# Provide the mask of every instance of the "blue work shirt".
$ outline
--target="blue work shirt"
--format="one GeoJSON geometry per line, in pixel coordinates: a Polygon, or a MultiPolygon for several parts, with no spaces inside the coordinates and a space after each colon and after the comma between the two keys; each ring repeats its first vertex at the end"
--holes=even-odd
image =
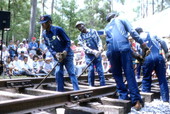
{"type": "Polygon", "coordinates": [[[165,54],[166,53],[168,52],[168,48],[165,41],[160,38],[156,36],[152,36],[148,33],[150,32],[144,32],[140,34],[140,36],[147,44],[151,51],[150,53],[146,58],[150,59],[154,59],[161,54],[162,54],[162,51],[161,50],[163,49],[165,54]]]}
{"type": "Polygon", "coordinates": [[[120,18],[116,17],[118,18],[113,18],[107,25],[105,28],[106,36],[106,40],[107,44],[111,44],[113,46],[109,48],[111,48],[115,51],[123,51],[130,50],[130,45],[128,40],[128,36],[129,34],[127,33],[131,33],[130,34],[134,40],[140,44],[143,44],[144,42],[140,37],[138,33],[136,32],[128,21],[128,20],[120,18]]]}
{"type": "Polygon", "coordinates": [[[56,60],[55,54],[56,56],[56,53],[60,52],[67,51],[67,55],[73,55],[73,53],[70,47],[71,43],[70,44],[70,39],[65,32],[64,29],[58,26],[55,26],[51,25],[50,30],[50,31],[43,30],[45,31],[43,31],[43,35],[45,42],[46,45],[48,49],[54,57],[56,60]]]}
{"type": "Polygon", "coordinates": [[[38,46],[37,42],[30,42],[29,45],[29,50],[32,50],[33,47],[35,47],[34,51],[35,50],[39,49],[38,48],[38,46]]]}
{"type": "Polygon", "coordinates": [[[82,33],[78,36],[78,40],[81,44],[83,46],[83,50],[84,49],[86,54],[92,54],[93,49],[94,50],[98,50],[98,51],[102,49],[102,42],[96,30],[94,29],[87,29],[88,32],[86,33],[82,33]]]}

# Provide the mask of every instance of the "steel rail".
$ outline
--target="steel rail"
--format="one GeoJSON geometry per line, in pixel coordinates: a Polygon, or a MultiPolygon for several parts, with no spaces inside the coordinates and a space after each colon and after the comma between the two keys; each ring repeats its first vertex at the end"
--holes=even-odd
{"type": "MultiPolygon", "coordinates": [[[[32,84],[34,85],[39,84],[42,80],[43,79],[45,78],[43,77],[37,77],[39,78],[35,77],[37,78],[31,77],[33,78],[29,78],[15,79],[6,79],[0,80],[0,88],[8,87],[12,86],[10,87],[14,86],[10,84],[17,82],[15,83],[19,82],[18,83],[19,86],[20,82],[22,83],[23,86],[25,84],[21,82],[25,82],[26,80],[28,83],[28,81],[32,84]]],[[[49,77],[45,80],[44,80],[43,84],[45,84],[55,82],[55,77],[49,77]]],[[[77,80],[87,80],[87,75],[83,75],[77,80]]],[[[112,75],[110,74],[105,74],[105,78],[112,78],[112,75]]],[[[67,76],[65,76],[64,79],[66,81],[70,81],[70,78],[67,76]]],[[[95,79],[98,79],[98,77],[96,74],[95,79]]]]}
{"type": "MultiPolygon", "coordinates": [[[[82,90],[59,93],[58,92],[46,95],[36,96],[26,98],[14,99],[0,102],[0,112],[3,113],[28,113],[33,111],[34,110],[40,110],[57,107],[62,106],[69,102],[73,103],[85,101],[96,98],[99,98],[104,96],[113,95],[113,93],[116,89],[116,86],[114,85],[107,85],[109,86],[92,87],[94,88],[82,90]]],[[[153,79],[153,83],[158,81],[157,79],[153,79]]],[[[41,79],[37,80],[35,82],[38,84],[41,79]]],[[[140,83],[142,82],[138,82],[138,85],[142,84],[140,83]]],[[[50,78],[49,78],[45,81],[49,81],[50,78]]]]}
{"type": "Polygon", "coordinates": [[[10,100],[2,102],[0,102],[0,112],[3,113],[17,113],[21,112],[28,113],[32,111],[33,110],[39,110],[44,109],[48,107],[48,108],[57,107],[65,105],[65,103],[72,102],[79,102],[87,100],[104,96],[109,95],[110,95],[115,91],[116,87],[112,85],[107,86],[97,87],[90,89],[76,91],[66,92],[53,94],[45,95],[41,96],[37,96],[29,98],[23,98],[10,100]]]}

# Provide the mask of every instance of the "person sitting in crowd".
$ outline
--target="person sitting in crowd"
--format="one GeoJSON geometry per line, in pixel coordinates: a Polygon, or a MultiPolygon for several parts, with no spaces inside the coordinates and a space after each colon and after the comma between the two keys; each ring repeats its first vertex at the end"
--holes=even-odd
{"type": "Polygon", "coordinates": [[[29,46],[25,37],[22,42],[24,46],[27,50],[28,51],[29,46]]]}
{"type": "Polygon", "coordinates": [[[14,65],[13,74],[15,76],[20,76],[21,74],[22,67],[21,69],[21,67],[22,63],[21,65],[22,61],[20,60],[19,60],[17,55],[14,56],[13,65],[14,65]]]}
{"type": "Polygon", "coordinates": [[[41,52],[42,57],[43,55],[43,58],[46,58],[46,54],[48,50],[45,44],[44,37],[43,39],[42,37],[41,42],[39,45],[39,49],[41,52]]]}
{"type": "Polygon", "coordinates": [[[106,55],[106,51],[105,50],[102,54],[102,64],[104,72],[105,73],[109,73],[109,71],[110,67],[111,67],[107,57],[106,55]]]}
{"type": "Polygon", "coordinates": [[[73,51],[74,53],[76,50],[76,46],[73,40],[71,40],[71,48],[73,51]]]}
{"type": "Polygon", "coordinates": [[[2,50],[0,50],[0,60],[1,58],[2,57],[2,61],[6,61],[7,59],[10,55],[5,45],[2,45],[2,50]],[[2,52],[2,56],[1,55],[2,52]]]}
{"type": "Polygon", "coordinates": [[[26,54],[28,54],[27,48],[23,46],[25,45],[21,42],[19,45],[18,49],[17,50],[18,55],[21,55],[21,51],[22,51],[26,54]]]}
{"type": "MultiPolygon", "coordinates": [[[[32,62],[33,66],[33,72],[36,74],[41,73],[47,74],[43,69],[43,67],[40,67],[39,60],[39,56],[38,55],[34,55],[33,58],[33,64],[32,62]]],[[[41,74],[39,74],[39,75],[40,75],[41,74]]]]}
{"type": "Polygon", "coordinates": [[[45,62],[42,55],[39,55],[39,60],[38,61],[41,68],[42,70],[45,62]]]}
{"type": "Polygon", "coordinates": [[[6,75],[11,76],[13,75],[13,71],[14,67],[12,60],[10,56],[8,56],[5,62],[5,64],[4,71],[6,75]]]}
{"type": "Polygon", "coordinates": [[[25,51],[21,51],[21,52],[18,57],[18,59],[22,61],[23,59],[24,61],[24,55],[25,57],[24,52],[25,51]]]}
{"type": "Polygon", "coordinates": [[[28,48],[29,52],[29,53],[33,53],[35,55],[38,48],[38,43],[36,42],[36,38],[34,37],[32,37],[32,40],[29,44],[29,50],[28,48]]]}
{"type": "Polygon", "coordinates": [[[76,76],[79,76],[82,72],[86,65],[85,60],[85,56],[83,48],[80,44],[82,43],[78,42],[76,48],[74,52],[75,55],[74,58],[75,70],[76,76]]]}
{"type": "Polygon", "coordinates": [[[10,44],[8,46],[8,51],[10,55],[11,58],[13,59],[16,54],[17,47],[15,46],[13,40],[10,40],[10,44]]]}
{"type": "Polygon", "coordinates": [[[33,68],[32,63],[31,65],[28,61],[28,56],[24,56],[24,59],[22,63],[20,64],[22,64],[21,67],[22,68],[21,75],[31,76],[35,76],[34,71],[33,73],[33,68]]]}
{"type": "MultiPolygon", "coordinates": [[[[53,66],[53,64],[51,60],[53,59],[49,57],[48,56],[45,60],[44,67],[43,65],[43,70],[47,73],[48,73],[52,70],[53,66]]],[[[54,75],[53,72],[52,74],[54,75]]]]}

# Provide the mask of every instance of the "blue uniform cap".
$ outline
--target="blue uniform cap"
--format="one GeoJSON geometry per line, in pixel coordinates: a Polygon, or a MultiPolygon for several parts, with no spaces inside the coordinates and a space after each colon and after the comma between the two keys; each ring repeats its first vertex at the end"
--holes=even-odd
{"type": "Polygon", "coordinates": [[[51,16],[49,15],[43,15],[45,16],[41,16],[40,19],[39,23],[41,23],[39,24],[45,23],[50,20],[51,22],[51,16]]]}
{"type": "Polygon", "coordinates": [[[117,17],[118,15],[118,13],[114,12],[109,13],[106,17],[106,21],[109,22],[110,22],[111,19],[117,17]]]}
{"type": "Polygon", "coordinates": [[[138,34],[140,34],[142,31],[143,33],[143,29],[140,27],[138,27],[135,29],[138,34]]]}

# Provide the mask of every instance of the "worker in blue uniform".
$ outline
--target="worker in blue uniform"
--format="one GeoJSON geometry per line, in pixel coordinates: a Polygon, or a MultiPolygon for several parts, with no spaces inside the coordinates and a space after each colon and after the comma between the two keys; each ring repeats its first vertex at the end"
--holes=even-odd
{"type": "Polygon", "coordinates": [[[107,51],[107,55],[109,62],[110,60],[112,74],[116,82],[117,86],[117,91],[119,94],[119,98],[125,100],[131,100],[132,105],[136,110],[140,110],[142,106],[141,105],[142,99],[141,101],[141,96],[138,89],[137,83],[135,79],[135,77],[132,60],[132,52],[128,39],[129,32],[133,39],[141,45],[144,52],[148,52],[149,49],[146,44],[140,37],[138,33],[133,29],[131,25],[126,19],[120,18],[118,17],[117,13],[109,13],[106,18],[106,19],[109,23],[106,25],[105,29],[106,35],[107,51]],[[126,86],[123,81],[123,77],[122,72],[124,72],[128,86],[128,90],[126,87],[126,86]],[[128,97],[128,93],[130,94],[130,98],[128,97]]]}
{"type": "Polygon", "coordinates": [[[51,16],[49,15],[45,15],[40,17],[40,22],[38,23],[41,23],[44,30],[43,32],[43,36],[45,41],[45,43],[49,51],[50,51],[54,58],[56,60],[60,63],[59,64],[56,68],[56,74],[55,72],[57,86],[57,90],[60,91],[64,91],[64,87],[63,66],[65,66],[68,72],[68,74],[73,85],[73,89],[75,90],[79,90],[78,81],[76,76],[75,75],[73,60],[73,52],[70,47],[71,43],[70,44],[70,39],[67,35],[62,27],[57,26],[53,26],[52,23],[51,16]]]}
{"type": "Polygon", "coordinates": [[[144,63],[143,64],[143,74],[142,87],[142,91],[145,92],[151,92],[152,74],[153,70],[155,70],[156,75],[158,78],[160,89],[161,96],[163,101],[165,102],[169,102],[169,91],[166,76],[166,69],[165,60],[163,56],[162,49],[164,50],[165,56],[168,60],[170,56],[170,55],[168,51],[168,48],[165,41],[160,38],[156,36],[151,36],[149,32],[144,32],[142,28],[141,27],[137,27],[136,30],[140,35],[142,39],[146,42],[147,42],[148,48],[149,46],[151,51],[150,53],[145,59],[144,63]]]}
{"type": "Polygon", "coordinates": [[[78,41],[80,42],[83,47],[83,48],[85,51],[85,58],[87,66],[89,63],[90,65],[88,69],[88,80],[89,86],[94,86],[95,84],[94,85],[95,76],[95,72],[94,74],[95,68],[93,67],[96,67],[96,70],[98,74],[100,82],[100,86],[104,86],[105,84],[105,80],[102,64],[102,59],[101,54],[103,50],[102,46],[102,42],[96,30],[94,29],[88,29],[85,27],[85,23],[81,21],[78,21],[75,26],[81,33],[78,37],[78,41]],[[94,58],[94,60],[91,64],[91,62],[94,58]]]}

